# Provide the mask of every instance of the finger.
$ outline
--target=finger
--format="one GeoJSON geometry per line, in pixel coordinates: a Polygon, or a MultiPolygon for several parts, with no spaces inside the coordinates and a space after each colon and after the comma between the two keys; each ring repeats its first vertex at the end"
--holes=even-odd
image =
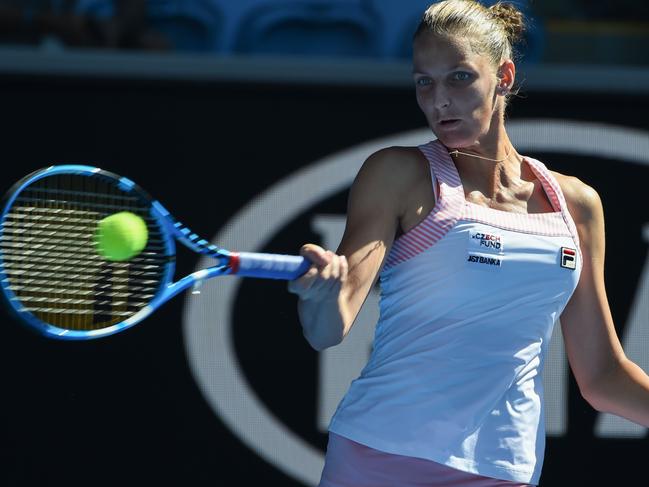
{"type": "Polygon", "coordinates": [[[307,243],[300,248],[300,254],[311,261],[314,265],[323,266],[328,264],[330,259],[327,255],[326,251],[321,247],[317,245],[313,244],[307,243]]]}
{"type": "Polygon", "coordinates": [[[293,293],[297,294],[301,296],[306,292],[308,292],[313,285],[319,273],[318,269],[313,266],[304,274],[300,278],[288,281],[288,290],[293,293]]]}
{"type": "Polygon", "coordinates": [[[326,281],[330,279],[332,271],[333,265],[330,261],[325,265],[320,267],[319,270],[319,276],[321,280],[326,281]]]}
{"type": "Polygon", "coordinates": [[[346,262],[344,256],[339,256],[334,254],[334,258],[331,264],[331,277],[326,283],[328,293],[335,293],[339,292],[342,286],[341,277],[346,262]]]}
{"type": "Polygon", "coordinates": [[[340,281],[344,283],[347,279],[349,268],[348,262],[346,257],[344,256],[345,255],[341,256],[341,264],[340,281]]]}
{"type": "Polygon", "coordinates": [[[334,280],[338,280],[340,273],[340,256],[338,256],[332,252],[328,251],[331,258],[330,265],[331,267],[330,278],[334,280]]]}

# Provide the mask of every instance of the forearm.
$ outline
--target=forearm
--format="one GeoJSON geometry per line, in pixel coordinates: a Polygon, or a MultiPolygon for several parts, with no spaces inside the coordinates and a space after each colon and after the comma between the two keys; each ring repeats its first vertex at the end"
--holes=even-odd
{"type": "Polygon", "coordinates": [[[331,300],[304,300],[300,299],[298,302],[298,315],[303,328],[304,336],[313,348],[319,351],[338,344],[343,340],[345,334],[347,318],[346,320],[347,312],[340,292],[338,296],[331,300]]]}
{"type": "Polygon", "coordinates": [[[589,400],[597,410],[617,415],[649,428],[649,376],[635,363],[625,358],[607,377],[598,384],[589,400]]]}

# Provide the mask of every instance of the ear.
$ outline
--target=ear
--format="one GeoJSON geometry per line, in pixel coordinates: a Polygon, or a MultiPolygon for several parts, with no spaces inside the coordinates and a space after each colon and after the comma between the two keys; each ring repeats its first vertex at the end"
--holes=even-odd
{"type": "Polygon", "coordinates": [[[498,79],[499,79],[497,88],[499,92],[501,91],[508,92],[512,89],[515,80],[516,68],[514,63],[511,59],[507,59],[499,66],[498,71],[498,79]]]}

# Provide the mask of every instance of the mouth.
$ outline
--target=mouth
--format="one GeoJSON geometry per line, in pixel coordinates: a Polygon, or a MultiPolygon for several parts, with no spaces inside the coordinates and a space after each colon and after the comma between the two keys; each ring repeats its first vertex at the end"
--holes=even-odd
{"type": "Polygon", "coordinates": [[[439,121],[438,124],[441,127],[448,128],[453,127],[460,123],[460,119],[445,119],[439,121]]]}

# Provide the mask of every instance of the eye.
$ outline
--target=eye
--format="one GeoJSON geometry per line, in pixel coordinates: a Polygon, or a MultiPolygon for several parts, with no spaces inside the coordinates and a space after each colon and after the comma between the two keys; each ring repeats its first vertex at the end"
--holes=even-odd
{"type": "Polygon", "coordinates": [[[427,86],[431,84],[431,79],[426,77],[422,77],[415,80],[416,85],[422,87],[427,86]]]}
{"type": "Polygon", "coordinates": [[[470,79],[471,77],[471,73],[459,71],[454,73],[453,72],[452,79],[455,81],[466,81],[470,79]]]}

